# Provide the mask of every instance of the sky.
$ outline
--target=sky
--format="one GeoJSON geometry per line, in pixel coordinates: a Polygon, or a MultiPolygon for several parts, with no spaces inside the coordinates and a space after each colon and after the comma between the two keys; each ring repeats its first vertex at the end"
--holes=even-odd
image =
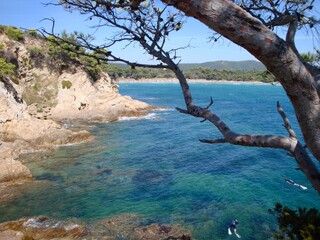
{"type": "MultiPolygon", "coordinates": [[[[66,11],[60,6],[46,6],[42,3],[54,2],[54,0],[0,0],[0,25],[7,25],[14,26],[25,29],[35,29],[43,27],[48,30],[52,28],[48,21],[42,21],[44,18],[55,18],[55,23],[56,32],[60,32],[63,30],[70,32],[76,31],[88,33],[94,33],[93,29],[89,27],[90,21],[86,21],[86,17],[80,15],[76,12],[70,13],[66,11]]],[[[175,48],[190,45],[189,48],[179,51],[177,55],[181,57],[180,59],[182,63],[201,63],[210,61],[227,60],[231,61],[252,60],[256,60],[252,55],[242,48],[234,44],[227,40],[220,40],[215,43],[209,41],[209,37],[214,33],[208,27],[194,19],[189,18],[181,30],[169,36],[168,43],[169,48],[175,48]]],[[[144,53],[145,52],[136,45],[125,49],[123,45],[116,48],[110,49],[113,53],[132,61],[138,61],[146,63],[151,62],[151,57],[144,53]]],[[[303,33],[298,33],[296,37],[296,43],[297,47],[300,52],[314,51],[314,41],[310,35],[303,33]]],[[[101,41],[113,30],[107,29],[96,33],[96,39],[101,41]]]]}

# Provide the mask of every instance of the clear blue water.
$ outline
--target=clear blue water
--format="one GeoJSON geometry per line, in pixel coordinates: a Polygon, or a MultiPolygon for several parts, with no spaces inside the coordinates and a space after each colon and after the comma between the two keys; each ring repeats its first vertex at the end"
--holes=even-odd
{"type": "MultiPolygon", "coordinates": [[[[220,134],[211,124],[177,112],[174,107],[184,107],[182,95],[178,83],[122,83],[119,88],[121,93],[166,109],[152,112],[148,117],[137,119],[125,119],[121,121],[105,124],[92,124],[84,126],[95,135],[95,141],[83,144],[63,147],[43,155],[28,155],[24,158],[37,180],[44,180],[23,188],[21,196],[13,201],[0,205],[0,220],[5,221],[26,216],[43,215],[62,218],[79,218],[86,221],[109,217],[123,213],[139,213],[151,222],[170,224],[179,224],[191,230],[195,239],[228,239],[226,227],[232,219],[239,219],[238,231],[243,239],[268,239],[276,228],[276,219],[267,212],[277,201],[292,208],[303,207],[314,207],[320,209],[319,196],[301,172],[295,170],[296,165],[295,160],[287,156],[285,151],[273,149],[250,148],[225,144],[212,145],[200,143],[197,139],[210,139],[219,138],[220,134]],[[285,183],[283,178],[289,178],[308,187],[306,191],[285,183]]],[[[212,95],[214,101],[213,110],[235,131],[245,133],[258,133],[287,135],[276,109],[276,100],[280,101],[292,123],[294,129],[299,133],[293,110],[281,87],[265,85],[200,84],[190,84],[195,101],[199,106],[207,106],[212,95]]]]}

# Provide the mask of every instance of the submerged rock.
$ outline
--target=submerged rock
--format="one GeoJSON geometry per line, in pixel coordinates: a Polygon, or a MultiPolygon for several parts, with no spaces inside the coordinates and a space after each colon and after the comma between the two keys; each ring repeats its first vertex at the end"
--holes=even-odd
{"type": "Polygon", "coordinates": [[[112,169],[110,168],[103,168],[98,170],[97,170],[95,174],[96,175],[100,177],[104,178],[112,174],[112,169]]]}
{"type": "Polygon", "coordinates": [[[138,187],[157,186],[160,184],[169,184],[172,180],[172,175],[167,172],[163,172],[155,170],[147,169],[145,170],[138,170],[133,178],[133,181],[138,187]]]}
{"type": "Polygon", "coordinates": [[[189,231],[178,225],[168,225],[156,224],[144,225],[144,218],[138,215],[134,214],[121,214],[110,218],[101,220],[92,225],[88,236],[92,237],[94,239],[103,239],[114,240],[118,239],[131,240],[191,240],[191,234],[189,231]]]}
{"type": "Polygon", "coordinates": [[[13,240],[29,240],[70,239],[75,239],[84,240],[88,239],[115,240],[123,239],[124,240],[191,240],[191,232],[178,225],[168,225],[158,224],[144,225],[143,221],[144,218],[135,214],[120,214],[111,218],[99,220],[91,224],[86,226],[77,222],[76,220],[64,221],[55,220],[44,216],[40,216],[31,218],[26,218],[15,221],[7,222],[0,224],[0,239],[13,240]]]}
{"type": "Polygon", "coordinates": [[[40,216],[40,217],[25,219],[21,219],[17,221],[13,221],[0,224],[0,239],[23,239],[37,240],[44,239],[42,240],[51,239],[59,239],[63,238],[70,239],[78,239],[86,234],[86,229],[84,225],[80,225],[76,223],[53,220],[46,217],[40,216]]]}
{"type": "Polygon", "coordinates": [[[137,235],[137,239],[160,240],[191,240],[191,235],[184,229],[179,226],[172,226],[156,224],[153,224],[148,226],[135,229],[134,232],[137,235]]]}

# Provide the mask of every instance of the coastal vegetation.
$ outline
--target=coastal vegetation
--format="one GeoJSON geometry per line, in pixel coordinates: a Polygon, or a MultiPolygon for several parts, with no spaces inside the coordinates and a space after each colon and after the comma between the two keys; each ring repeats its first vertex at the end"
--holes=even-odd
{"type": "Polygon", "coordinates": [[[320,227],[319,223],[320,219],[320,214],[318,210],[314,208],[309,209],[303,208],[298,208],[297,210],[293,210],[279,203],[276,203],[274,209],[269,209],[270,213],[276,216],[279,224],[279,229],[282,233],[274,233],[274,239],[286,239],[287,236],[290,239],[304,240],[308,239],[312,240],[313,239],[317,239],[320,234],[320,227]]]}
{"type": "Polygon", "coordinates": [[[18,41],[22,41],[24,38],[24,32],[21,30],[17,28],[12,26],[7,26],[9,27],[2,27],[1,26],[0,31],[4,31],[7,36],[13,40],[18,41]]]}
{"type": "Polygon", "coordinates": [[[8,75],[10,76],[14,75],[14,73],[15,65],[8,62],[4,59],[5,58],[0,57],[0,77],[3,77],[8,75]]]}
{"type": "MultiPolygon", "coordinates": [[[[219,80],[242,81],[256,81],[268,83],[274,82],[275,80],[274,76],[266,70],[237,70],[223,69],[221,70],[202,67],[188,68],[181,70],[187,79],[204,79],[209,81],[212,80],[219,80]]],[[[128,67],[126,68],[120,67],[116,65],[108,64],[104,69],[109,75],[113,79],[126,78],[130,78],[138,80],[143,78],[147,79],[158,78],[176,78],[175,74],[171,71],[167,69],[143,68],[138,68],[132,69],[128,67]]]]}
{"type": "MultiPolygon", "coordinates": [[[[0,25],[0,33],[4,34],[14,41],[23,41],[27,38],[32,39],[38,43],[28,46],[29,56],[24,56],[23,63],[29,69],[33,67],[48,64],[53,68],[61,72],[61,71],[70,69],[75,66],[83,68],[90,78],[94,81],[98,80],[102,71],[102,66],[106,65],[106,63],[99,63],[96,59],[100,57],[99,54],[87,52],[85,48],[80,48],[75,46],[77,40],[75,34],[68,34],[65,30],[61,34],[61,38],[65,41],[60,41],[52,37],[45,38],[34,29],[31,29],[24,31],[13,26],[8,26],[0,25]]],[[[0,65],[1,75],[13,75],[14,68],[18,66],[16,53],[9,51],[4,52],[3,49],[4,45],[0,44],[0,56],[1,60],[0,65]]]]}
{"type": "MultiPolygon", "coordinates": [[[[93,53],[87,52],[85,48],[76,46],[77,42],[77,36],[74,34],[68,34],[65,30],[61,34],[61,40],[57,39],[53,37],[49,37],[45,40],[48,47],[49,47],[48,51],[49,59],[53,62],[55,66],[60,68],[60,71],[68,67],[69,63],[81,66],[85,70],[88,75],[93,81],[97,81],[100,77],[101,71],[101,66],[105,65],[106,63],[99,64],[101,63],[95,59],[101,57],[97,53],[93,53]]],[[[86,36],[81,36],[84,38],[86,36]]]]}

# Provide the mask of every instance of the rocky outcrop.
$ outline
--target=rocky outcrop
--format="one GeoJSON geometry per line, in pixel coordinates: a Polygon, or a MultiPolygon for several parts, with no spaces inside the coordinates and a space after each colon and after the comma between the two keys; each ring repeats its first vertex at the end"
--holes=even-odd
{"type": "Polygon", "coordinates": [[[118,86],[112,82],[108,75],[102,74],[101,78],[95,82],[91,81],[88,81],[88,78],[84,72],[78,72],[74,74],[66,72],[59,76],[58,81],[58,85],[57,104],[51,109],[52,118],[58,120],[66,118],[71,119],[84,119],[92,121],[114,121],[123,116],[141,115],[146,114],[146,110],[150,110],[152,107],[145,103],[135,100],[127,96],[121,96],[118,92],[118,86]]]}
{"type": "Polygon", "coordinates": [[[20,153],[50,149],[55,146],[86,141],[91,139],[90,133],[86,131],[74,131],[65,128],[58,122],[64,119],[80,119],[90,121],[115,121],[120,117],[144,114],[152,107],[144,103],[119,94],[117,85],[113,83],[106,73],[101,73],[99,77],[93,80],[77,61],[66,63],[57,59],[50,59],[48,51],[48,47],[43,39],[38,36],[25,35],[23,42],[14,41],[0,31],[0,57],[16,66],[15,76],[0,76],[0,182],[32,178],[29,170],[17,160],[20,153]]]}
{"type": "Polygon", "coordinates": [[[189,231],[179,226],[153,224],[141,227],[141,220],[137,215],[129,214],[122,214],[109,219],[104,219],[95,224],[88,226],[71,220],[69,221],[62,221],[56,220],[43,216],[32,218],[27,218],[0,224],[0,239],[21,240],[29,239],[32,240],[67,239],[95,239],[114,240],[118,239],[153,240],[190,240],[192,239],[189,231]]]}
{"type": "Polygon", "coordinates": [[[35,217],[37,218],[22,219],[15,221],[8,222],[0,224],[0,239],[21,240],[29,239],[32,240],[36,240],[57,239],[79,239],[86,234],[86,229],[84,225],[80,225],[76,223],[67,223],[63,221],[53,220],[46,217],[35,217]]]}
{"type": "Polygon", "coordinates": [[[79,142],[89,140],[92,136],[86,131],[82,131],[74,132],[68,129],[66,129],[57,123],[51,120],[40,120],[29,115],[25,102],[18,103],[11,92],[7,91],[2,82],[0,82],[0,165],[0,182],[31,178],[31,173],[20,161],[16,160],[21,153],[49,149],[53,146],[63,145],[63,144],[79,142]]]}

